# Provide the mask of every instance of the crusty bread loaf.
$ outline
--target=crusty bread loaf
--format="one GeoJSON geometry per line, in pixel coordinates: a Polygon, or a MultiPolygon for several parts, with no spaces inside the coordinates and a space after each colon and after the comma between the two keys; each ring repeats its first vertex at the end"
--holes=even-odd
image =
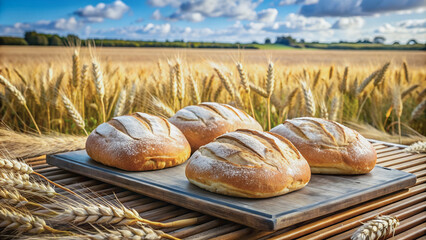
{"type": "Polygon", "coordinates": [[[183,163],[189,158],[191,151],[190,146],[182,132],[176,127],[163,118],[140,112],[129,115],[116,117],[109,121],[98,126],[89,136],[86,142],[86,150],[89,156],[96,161],[111,166],[130,171],[140,171],[160,169],[177,165],[183,163]]]}
{"type": "Polygon", "coordinates": [[[261,125],[253,118],[246,113],[229,105],[212,102],[204,102],[198,105],[188,106],[180,110],[168,120],[180,129],[186,137],[190,144],[193,152],[202,146],[212,141],[217,137],[225,133],[234,131],[238,129],[245,129],[262,130],[261,125]]]}
{"type": "Polygon", "coordinates": [[[333,121],[316,118],[302,117],[288,120],[272,129],[271,132],[278,134],[286,138],[292,142],[309,163],[312,173],[329,174],[362,174],[370,172],[375,167],[377,156],[375,150],[371,144],[362,136],[358,132],[333,121]]]}
{"type": "Polygon", "coordinates": [[[212,142],[199,148],[191,157],[186,167],[186,176],[190,182],[206,190],[226,195],[251,198],[265,198],[280,195],[302,188],[309,182],[311,174],[308,163],[293,145],[286,139],[276,134],[259,131],[243,129],[221,135],[212,142]]]}

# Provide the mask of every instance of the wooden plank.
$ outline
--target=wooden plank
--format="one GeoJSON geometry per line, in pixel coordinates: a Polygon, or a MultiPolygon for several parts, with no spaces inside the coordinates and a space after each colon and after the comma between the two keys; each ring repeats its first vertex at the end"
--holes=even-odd
{"type": "Polygon", "coordinates": [[[362,222],[368,221],[374,218],[379,215],[386,215],[408,207],[412,205],[426,200],[426,193],[422,193],[415,196],[411,198],[400,201],[395,203],[367,213],[353,218],[345,221],[338,224],[338,227],[333,225],[327,227],[309,235],[304,236],[299,240],[318,239],[326,239],[343,231],[345,231],[361,225],[362,222]]]}
{"type": "MultiPolygon", "coordinates": [[[[149,196],[187,208],[263,230],[275,230],[337,211],[371,199],[391,193],[415,184],[415,176],[407,173],[387,168],[377,167],[369,174],[352,176],[324,175],[313,175],[310,183],[304,188],[298,191],[281,196],[267,199],[249,199],[229,197],[205,191],[189,183],[186,178],[184,172],[185,164],[175,167],[157,171],[139,172],[128,172],[102,165],[90,159],[84,151],[77,151],[48,157],[48,162],[70,171],[75,172],[149,196]]],[[[151,209],[143,206],[136,210],[145,211],[151,209]]]]}
{"type": "MultiPolygon", "coordinates": [[[[423,202],[422,202],[415,205],[399,211],[391,214],[391,215],[396,217],[400,220],[400,225],[396,228],[395,235],[396,235],[423,222],[426,218],[426,215],[424,211],[426,207],[423,202]],[[414,218],[409,216],[413,216],[414,214],[414,218]]],[[[349,239],[354,232],[355,232],[358,227],[351,229],[339,234],[332,237],[328,238],[328,240],[334,240],[349,239]]],[[[335,226],[336,228],[339,226],[335,226]]]]}
{"type": "MultiPolygon", "coordinates": [[[[364,203],[354,208],[330,216],[311,223],[305,224],[298,228],[288,231],[281,233],[281,235],[277,235],[278,238],[287,239],[291,239],[299,237],[319,230],[331,225],[342,221],[348,219],[352,218],[360,214],[367,213],[372,211],[376,209],[418,194],[425,191],[426,185],[425,184],[410,188],[408,191],[403,191],[396,193],[392,194],[388,196],[364,203]]],[[[256,238],[257,238],[265,235],[257,235],[256,238]]]]}

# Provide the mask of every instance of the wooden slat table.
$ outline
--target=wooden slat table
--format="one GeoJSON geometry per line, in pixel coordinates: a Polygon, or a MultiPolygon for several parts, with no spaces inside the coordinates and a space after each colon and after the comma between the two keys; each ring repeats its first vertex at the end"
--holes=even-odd
{"type": "Polygon", "coordinates": [[[76,189],[86,188],[87,194],[94,194],[101,195],[108,200],[113,200],[117,197],[125,206],[136,209],[143,218],[156,221],[166,222],[195,217],[201,218],[199,224],[179,229],[161,229],[177,238],[194,239],[349,239],[352,233],[363,223],[378,215],[390,215],[395,216],[400,220],[400,224],[393,239],[425,239],[426,231],[426,154],[417,154],[407,153],[403,151],[404,146],[374,141],[372,142],[380,158],[378,165],[413,173],[417,178],[416,185],[408,189],[384,196],[329,215],[273,232],[260,231],[238,224],[206,215],[151,198],[108,184],[54,167],[47,164],[44,156],[27,160],[35,170],[52,180],[69,188],[76,189]]]}

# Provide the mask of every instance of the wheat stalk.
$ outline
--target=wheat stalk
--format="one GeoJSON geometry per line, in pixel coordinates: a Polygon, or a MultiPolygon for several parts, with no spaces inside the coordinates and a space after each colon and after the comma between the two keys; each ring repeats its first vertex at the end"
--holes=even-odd
{"type": "Polygon", "coordinates": [[[26,99],[25,98],[19,90],[13,85],[4,77],[1,74],[0,76],[0,84],[3,84],[15,97],[21,105],[23,105],[30,117],[35,126],[37,131],[38,131],[39,135],[41,135],[41,132],[35,120],[28,107],[26,103],[26,99]]]}
{"type": "Polygon", "coordinates": [[[268,96],[267,92],[261,87],[258,86],[250,82],[249,85],[251,90],[258,94],[259,95],[265,98],[269,97],[268,96]]]}
{"type": "Polygon", "coordinates": [[[15,174],[11,173],[0,172],[0,186],[7,188],[18,189],[18,190],[27,191],[33,194],[40,194],[49,197],[53,197],[56,193],[54,189],[49,185],[41,183],[35,182],[31,182],[20,175],[15,174]]]}
{"type": "Polygon", "coordinates": [[[404,74],[406,82],[409,83],[410,79],[409,78],[409,72],[408,67],[406,61],[404,61],[402,65],[403,65],[404,74]]]}
{"type": "Polygon", "coordinates": [[[189,73],[189,78],[191,89],[192,95],[191,93],[192,101],[195,104],[199,104],[201,102],[200,93],[199,95],[198,85],[194,78],[193,77],[191,73],[189,73]]]}
{"type": "Polygon", "coordinates": [[[171,62],[168,62],[170,70],[169,71],[169,75],[170,89],[170,93],[172,97],[172,98],[174,102],[176,98],[177,100],[177,83],[175,75],[175,67],[173,67],[171,62]]]}
{"type": "Polygon", "coordinates": [[[237,63],[236,65],[240,78],[240,82],[243,87],[244,91],[248,94],[249,102],[250,107],[253,118],[255,117],[254,113],[254,109],[252,101],[250,94],[250,89],[249,80],[248,82],[247,76],[245,72],[242,64],[241,63],[237,63]]]}
{"type": "Polygon", "coordinates": [[[75,89],[79,86],[81,79],[80,62],[79,53],[76,49],[72,57],[72,74],[73,72],[72,80],[72,84],[75,89]]]}
{"type": "Polygon", "coordinates": [[[32,174],[34,171],[27,163],[16,160],[9,159],[3,158],[0,157],[0,169],[4,169],[9,171],[13,171],[18,174],[25,175],[32,174]]]}
{"type": "Polygon", "coordinates": [[[321,101],[320,104],[320,117],[326,119],[330,118],[329,117],[329,116],[326,105],[324,101],[321,101]]]}
{"type": "Polygon", "coordinates": [[[86,135],[88,135],[87,131],[85,129],[85,123],[83,119],[72,103],[65,95],[66,94],[61,94],[61,96],[63,103],[69,114],[78,127],[84,131],[86,135]]]}
{"type": "Polygon", "coordinates": [[[3,228],[3,232],[13,231],[20,234],[24,233],[29,234],[39,234],[45,232],[51,232],[56,233],[61,231],[56,230],[46,225],[45,221],[43,219],[33,216],[28,212],[20,212],[15,209],[9,208],[0,207],[0,228],[3,228]]]}
{"type": "Polygon", "coordinates": [[[374,82],[374,86],[376,86],[381,83],[384,78],[386,72],[390,64],[390,62],[387,63],[383,65],[383,66],[378,72],[374,82]]]}
{"type": "Polygon", "coordinates": [[[302,81],[301,84],[302,89],[305,101],[305,108],[309,116],[314,116],[315,114],[315,103],[313,95],[311,89],[308,87],[306,82],[302,81]]]}
{"type": "Polygon", "coordinates": [[[95,85],[97,93],[101,102],[102,112],[103,118],[103,122],[107,121],[106,120],[106,114],[104,100],[105,92],[105,88],[103,78],[103,74],[99,64],[97,61],[93,60],[92,63],[92,71],[95,85]]]}
{"type": "Polygon", "coordinates": [[[121,116],[123,113],[126,101],[126,90],[124,87],[120,92],[120,94],[115,106],[114,111],[114,116],[121,116]]]}
{"type": "Polygon", "coordinates": [[[376,76],[378,74],[379,70],[378,70],[376,71],[375,71],[368,76],[368,77],[364,79],[358,87],[356,91],[356,96],[360,95],[367,86],[376,76]]]}
{"type": "Polygon", "coordinates": [[[404,149],[405,152],[416,153],[426,153],[426,142],[424,141],[421,141],[414,143],[404,149]]]}
{"type": "Polygon", "coordinates": [[[176,115],[175,114],[174,110],[162,102],[162,101],[155,97],[152,97],[152,101],[151,102],[156,111],[160,113],[164,116],[168,118],[174,116],[172,115],[176,115]]]}
{"type": "Polygon", "coordinates": [[[402,114],[403,109],[403,105],[400,90],[400,86],[398,86],[394,88],[392,99],[392,106],[398,119],[398,126],[399,140],[400,145],[401,143],[401,123],[400,119],[402,114]]]}
{"type": "Polygon", "coordinates": [[[87,64],[83,64],[81,71],[80,84],[81,91],[82,90],[84,90],[87,84],[88,76],[88,70],[89,66],[87,64]]]}
{"type": "Polygon", "coordinates": [[[347,88],[347,81],[349,68],[346,65],[344,72],[343,79],[342,77],[341,83],[339,87],[339,89],[342,93],[346,92],[347,88]]]}
{"type": "Polygon", "coordinates": [[[334,69],[334,65],[332,65],[331,67],[330,65],[329,74],[329,80],[333,77],[334,69]]]}
{"type": "Polygon", "coordinates": [[[424,100],[416,106],[414,110],[412,111],[411,116],[411,120],[417,119],[418,118],[423,114],[425,109],[426,109],[426,99],[424,100]]]}
{"type": "Polygon", "coordinates": [[[419,84],[415,84],[405,90],[401,93],[401,98],[404,99],[406,97],[412,92],[420,86],[419,84]]]}
{"type": "Polygon", "coordinates": [[[2,187],[0,187],[0,204],[4,204],[18,208],[22,207],[30,203],[29,202],[29,201],[16,190],[14,189],[9,189],[2,187]]]}
{"type": "Polygon", "coordinates": [[[177,59],[175,67],[176,78],[177,82],[177,95],[182,107],[183,100],[185,96],[185,81],[183,75],[182,68],[181,64],[180,59],[177,59]]]}
{"type": "Polygon", "coordinates": [[[272,94],[274,90],[275,83],[274,70],[274,66],[273,62],[269,62],[267,73],[266,90],[267,96],[267,107],[268,129],[269,131],[271,128],[271,114],[270,103],[272,94]]]}
{"type": "Polygon", "coordinates": [[[365,240],[367,239],[372,240],[376,240],[388,237],[392,234],[394,234],[395,230],[399,225],[399,221],[396,217],[386,216],[379,216],[365,223],[359,228],[357,229],[351,237],[351,240],[365,240]]]}
{"type": "Polygon", "coordinates": [[[235,99],[235,93],[232,85],[228,77],[226,77],[218,67],[214,67],[214,69],[222,83],[225,88],[231,96],[231,98],[235,99]]]}
{"type": "Polygon", "coordinates": [[[315,76],[312,87],[315,88],[319,81],[321,73],[321,69],[319,70],[318,71],[315,76]]]}
{"type": "Polygon", "coordinates": [[[334,96],[331,103],[329,114],[329,119],[333,121],[336,121],[337,117],[337,114],[340,107],[340,98],[338,96],[334,96]]]}

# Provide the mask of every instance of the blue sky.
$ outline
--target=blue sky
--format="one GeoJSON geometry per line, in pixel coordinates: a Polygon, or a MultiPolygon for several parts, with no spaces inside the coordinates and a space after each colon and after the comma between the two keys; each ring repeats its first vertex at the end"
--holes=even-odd
{"type": "Polygon", "coordinates": [[[281,35],[291,35],[296,38],[311,41],[329,42],[342,40],[351,41],[367,38],[371,40],[375,36],[384,36],[389,44],[395,41],[405,42],[413,37],[420,42],[426,42],[426,0],[259,0],[98,0],[94,1],[82,0],[39,0],[0,0],[0,36],[23,36],[25,31],[34,30],[40,32],[64,35],[71,33],[76,34],[83,38],[103,38],[149,40],[170,40],[181,39],[189,41],[250,42],[254,41],[263,42],[266,37],[273,39],[281,35]]]}

